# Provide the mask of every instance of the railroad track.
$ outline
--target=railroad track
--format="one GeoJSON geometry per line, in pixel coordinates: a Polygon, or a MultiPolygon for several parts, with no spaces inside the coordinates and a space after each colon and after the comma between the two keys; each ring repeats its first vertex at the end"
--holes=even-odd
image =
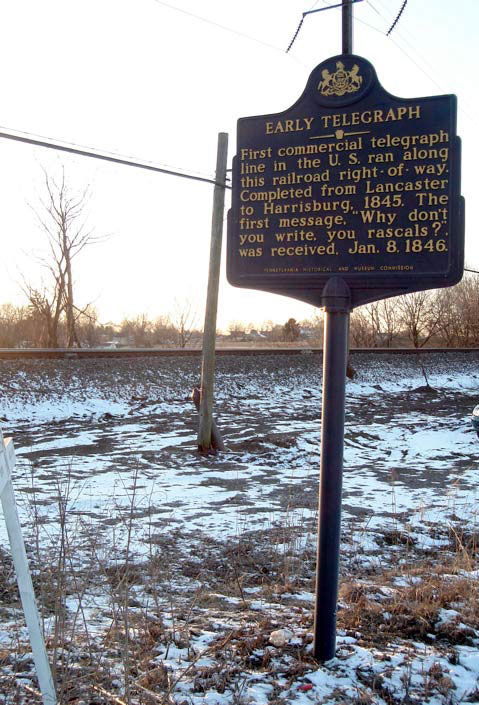
{"type": "MultiPolygon", "coordinates": [[[[17,349],[11,348],[0,348],[0,360],[51,359],[135,358],[140,357],[201,357],[201,349],[192,349],[170,348],[166,349],[152,348],[127,348],[115,349],[93,348],[58,348],[54,349],[40,348],[17,349]]],[[[217,356],[232,355],[241,355],[245,356],[322,354],[322,348],[316,347],[273,348],[219,348],[215,351],[217,356]]],[[[350,354],[377,354],[412,355],[418,354],[425,355],[436,353],[452,354],[463,353],[479,353],[479,348],[422,348],[418,350],[411,348],[351,348],[350,354]]]]}

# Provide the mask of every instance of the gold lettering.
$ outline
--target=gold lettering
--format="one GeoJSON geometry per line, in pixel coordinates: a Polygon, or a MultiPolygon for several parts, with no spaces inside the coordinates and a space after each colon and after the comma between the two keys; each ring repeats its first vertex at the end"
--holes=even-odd
{"type": "Polygon", "coordinates": [[[240,155],[241,161],[248,160],[253,160],[260,159],[271,158],[272,154],[272,147],[268,147],[263,149],[241,148],[240,155]]]}
{"type": "Polygon", "coordinates": [[[361,112],[341,113],[337,113],[330,115],[323,115],[319,118],[322,123],[322,127],[326,129],[332,127],[339,128],[362,124],[379,123],[393,121],[419,119],[421,112],[421,106],[417,105],[408,107],[402,106],[395,108],[391,107],[386,111],[382,109],[368,110],[361,112]]]}
{"type": "Polygon", "coordinates": [[[379,251],[375,245],[371,243],[366,245],[358,243],[359,242],[355,241],[352,246],[353,247],[348,248],[348,254],[375,254],[379,251]]]}
{"type": "Polygon", "coordinates": [[[262,256],[263,252],[262,248],[258,247],[259,248],[243,248],[239,249],[240,256],[249,258],[250,257],[258,257],[262,256]]]}
{"type": "Polygon", "coordinates": [[[396,191],[401,192],[444,189],[447,188],[448,180],[446,179],[433,179],[425,178],[424,180],[401,182],[403,181],[391,182],[380,182],[373,184],[370,180],[366,180],[366,186],[365,193],[387,193],[396,191]]]}
{"type": "Polygon", "coordinates": [[[265,134],[269,135],[276,134],[307,131],[311,129],[314,117],[304,117],[302,118],[284,120],[279,120],[275,122],[269,121],[265,123],[265,134]]]}
{"type": "Polygon", "coordinates": [[[286,113],[255,120],[265,136],[271,137],[271,146],[265,148],[257,138],[253,147],[240,145],[232,183],[237,186],[233,209],[237,257],[244,260],[244,272],[248,271],[251,258],[262,258],[251,266],[251,275],[260,273],[411,271],[415,265],[395,264],[407,260],[418,262],[416,269],[428,271],[432,255],[446,268],[446,258],[439,253],[447,253],[451,227],[449,211],[451,156],[449,131],[428,120],[426,126],[417,122],[421,117],[422,107],[413,101],[394,101],[394,106],[386,101],[365,109],[337,108],[326,115],[292,117],[286,113]],[[383,265],[388,258],[392,264],[383,265]],[[413,134],[430,129],[424,134],[413,134]]]}
{"type": "Polygon", "coordinates": [[[340,254],[336,249],[336,245],[334,242],[327,245],[309,245],[301,246],[279,247],[271,247],[271,257],[299,256],[314,255],[324,256],[325,254],[332,255],[340,254]]]}

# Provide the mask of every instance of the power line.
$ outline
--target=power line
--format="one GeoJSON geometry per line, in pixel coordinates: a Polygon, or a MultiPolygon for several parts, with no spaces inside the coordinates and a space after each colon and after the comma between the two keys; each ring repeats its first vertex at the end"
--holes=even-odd
{"type": "MultiPolygon", "coordinates": [[[[432,74],[428,71],[392,37],[388,37],[402,53],[436,86],[436,88],[445,93],[447,89],[436,80],[432,74]]],[[[468,101],[463,98],[459,106],[459,111],[471,121],[477,119],[476,113],[470,112],[469,108],[472,107],[472,103],[468,105],[468,101]],[[462,106],[465,101],[467,109],[462,106]]],[[[428,63],[406,39],[399,34],[400,38],[417,53],[419,58],[427,65],[428,63]]]]}
{"type": "Polygon", "coordinates": [[[405,56],[436,86],[440,90],[444,90],[441,86],[428,71],[417,62],[404,48],[400,46],[400,44],[391,37],[389,38],[405,56]]]}
{"type": "MultiPolygon", "coordinates": [[[[67,146],[94,152],[102,151],[107,154],[127,160],[138,161],[147,164],[152,164],[155,166],[170,170],[186,172],[179,167],[161,163],[156,164],[148,160],[137,160],[134,156],[115,152],[108,150],[97,150],[96,148],[79,144],[75,142],[62,140],[56,140],[67,146]]],[[[6,130],[13,133],[41,140],[53,142],[55,140],[46,136],[33,133],[23,130],[21,130],[0,125],[0,130],[6,130]]],[[[193,170],[189,170],[188,173],[208,178],[212,175],[207,173],[193,170]]]]}
{"type": "Polygon", "coordinates": [[[380,7],[380,11],[378,11],[381,16],[385,19],[389,26],[393,18],[395,16],[391,14],[391,9],[388,5],[387,6],[383,0],[375,0],[375,3],[379,5],[380,7]],[[390,18],[389,20],[387,17],[388,15],[390,18]]]}
{"type": "Polygon", "coordinates": [[[33,145],[83,156],[128,166],[134,167],[187,179],[213,184],[227,188],[232,186],[220,184],[213,179],[158,166],[151,162],[137,160],[132,158],[128,158],[112,152],[106,153],[79,145],[75,146],[70,143],[65,143],[61,144],[57,142],[52,138],[41,138],[30,133],[14,134],[10,132],[4,132],[1,127],[0,137],[33,145]]]}
{"type": "Polygon", "coordinates": [[[173,5],[162,0],[153,0],[158,4],[195,19],[231,33],[262,45],[274,50],[282,52],[284,50],[279,47],[261,40],[257,38],[235,29],[204,17],[173,5]]]}
{"type": "Polygon", "coordinates": [[[406,31],[406,34],[403,29],[402,33],[399,29],[395,34],[409,49],[416,53],[417,56],[430,71],[435,71],[435,66],[424,57],[424,55],[419,52],[417,48],[417,42],[411,34],[406,31]],[[410,38],[413,43],[409,42],[406,37],[410,37],[410,38]]]}
{"type": "Polygon", "coordinates": [[[374,6],[371,1],[372,0],[367,0],[367,4],[371,7],[374,12],[380,16],[381,16],[381,14],[374,6]]]}
{"type": "Polygon", "coordinates": [[[383,34],[383,30],[378,28],[371,24],[363,20],[358,17],[354,17],[354,21],[364,25],[377,32],[381,34],[383,34]]]}
{"type": "MultiPolygon", "coordinates": [[[[447,92],[446,88],[437,81],[431,72],[436,69],[418,50],[418,49],[407,40],[403,33],[397,31],[396,36],[416,54],[418,59],[414,59],[398,41],[391,37],[388,37],[404,55],[442,92],[447,92]],[[420,60],[423,65],[418,61],[420,60]],[[429,69],[427,71],[425,67],[429,69]]],[[[460,112],[472,121],[477,118],[472,104],[463,96],[459,105],[460,112]],[[466,108],[463,107],[466,103],[466,108]]],[[[418,43],[409,31],[406,36],[409,36],[412,42],[418,43]]],[[[362,21],[358,19],[357,21],[362,21]]]]}

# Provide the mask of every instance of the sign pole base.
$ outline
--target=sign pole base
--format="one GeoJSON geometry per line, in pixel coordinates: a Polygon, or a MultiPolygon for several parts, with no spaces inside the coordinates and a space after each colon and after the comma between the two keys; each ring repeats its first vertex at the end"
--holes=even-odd
{"type": "Polygon", "coordinates": [[[336,623],[339,571],[339,554],[340,544],[342,477],[344,433],[346,367],[347,367],[350,300],[348,287],[342,279],[332,277],[323,290],[323,304],[325,308],[324,346],[323,353],[323,383],[319,507],[315,618],[313,656],[319,661],[327,661],[335,656],[336,644],[336,623]]]}

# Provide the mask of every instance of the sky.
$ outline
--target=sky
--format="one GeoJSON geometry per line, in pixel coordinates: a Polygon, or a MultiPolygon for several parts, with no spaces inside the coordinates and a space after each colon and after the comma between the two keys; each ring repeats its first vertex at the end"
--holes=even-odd
{"type": "MultiPolygon", "coordinates": [[[[170,0],[3,0],[0,33],[0,129],[23,132],[123,155],[210,178],[214,177],[218,132],[229,133],[228,167],[235,152],[236,121],[241,117],[279,112],[291,106],[301,94],[313,67],[341,51],[341,8],[308,15],[290,52],[285,53],[304,11],[336,4],[336,0],[170,0]]],[[[0,266],[0,303],[26,304],[21,285],[23,279],[38,286],[45,275],[38,261],[47,244],[34,216],[44,195],[44,171],[56,179],[64,167],[69,186],[80,192],[88,185],[92,196],[85,210],[89,226],[104,240],[85,249],[74,263],[77,302],[94,304],[103,323],[143,314],[152,318],[172,312],[176,305],[191,300],[201,324],[206,296],[213,186],[0,139],[0,228],[3,248],[0,266]]],[[[458,133],[462,140],[462,193],[466,200],[466,263],[479,270],[478,201],[474,190],[479,153],[475,129],[479,112],[476,48],[479,4],[476,0],[410,0],[390,37],[385,36],[399,11],[403,0],[364,0],[354,5],[354,52],[372,62],[383,87],[395,96],[410,98],[453,93],[458,96],[458,133]]],[[[265,320],[283,322],[291,316],[299,320],[316,314],[315,308],[286,297],[231,287],[226,281],[223,260],[217,325],[224,329],[235,319],[260,325],[265,320]]]]}

